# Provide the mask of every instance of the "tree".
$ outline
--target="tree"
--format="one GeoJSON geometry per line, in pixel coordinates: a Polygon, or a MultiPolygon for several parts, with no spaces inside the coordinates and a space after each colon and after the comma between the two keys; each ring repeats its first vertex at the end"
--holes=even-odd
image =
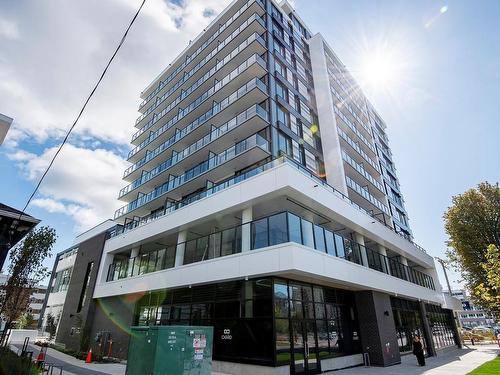
{"type": "MultiPolygon", "coordinates": [[[[483,266],[488,263],[488,248],[492,244],[496,249],[500,249],[500,189],[498,183],[494,185],[484,182],[474,188],[452,198],[452,204],[444,215],[445,229],[449,237],[447,244],[451,247],[447,253],[449,262],[456,270],[460,272],[469,289],[473,291],[472,295],[474,302],[486,309],[490,309],[492,305],[486,296],[476,292],[478,286],[483,285],[486,289],[490,282],[483,266]]],[[[500,289],[489,289],[493,296],[498,296],[500,289]]]]}
{"type": "Polygon", "coordinates": [[[51,256],[51,251],[56,239],[56,234],[54,229],[44,226],[29,232],[23,240],[11,252],[9,257],[10,264],[8,269],[10,276],[6,284],[2,286],[2,293],[0,293],[0,316],[6,317],[6,323],[0,339],[0,344],[4,343],[6,335],[12,324],[28,308],[31,290],[45,278],[50,274],[48,268],[43,266],[43,262],[46,258],[51,256]]]}
{"type": "Polygon", "coordinates": [[[486,261],[481,264],[482,267],[486,275],[487,283],[480,282],[473,291],[473,293],[476,297],[481,299],[481,306],[492,314],[496,318],[500,318],[500,250],[493,245],[490,245],[487,250],[486,255],[486,261]]]}
{"type": "Polygon", "coordinates": [[[28,328],[32,326],[34,322],[34,319],[33,314],[32,314],[28,312],[25,312],[21,314],[21,315],[17,320],[17,328],[19,329],[23,329],[28,328]]]}
{"type": "Polygon", "coordinates": [[[46,330],[49,334],[49,340],[53,339],[56,333],[57,329],[57,325],[60,318],[60,313],[57,318],[51,313],[50,312],[47,316],[46,330]]]}

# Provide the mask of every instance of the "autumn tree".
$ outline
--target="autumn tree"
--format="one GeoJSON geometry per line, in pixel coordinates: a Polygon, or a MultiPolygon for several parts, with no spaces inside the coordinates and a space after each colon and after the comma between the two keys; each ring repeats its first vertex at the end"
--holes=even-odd
{"type": "Polygon", "coordinates": [[[41,227],[28,233],[24,239],[11,250],[9,257],[10,262],[8,270],[10,276],[6,284],[2,286],[2,293],[0,293],[0,315],[6,319],[6,323],[0,339],[0,344],[4,343],[7,331],[11,328],[13,322],[15,322],[28,308],[32,289],[50,274],[48,268],[43,266],[43,262],[46,258],[51,256],[51,251],[56,239],[56,235],[55,230],[49,227],[41,227]]]}
{"type": "Polygon", "coordinates": [[[491,244],[496,249],[500,249],[500,189],[498,183],[493,185],[487,182],[483,182],[474,188],[452,198],[452,204],[444,215],[445,229],[449,237],[447,244],[450,248],[447,254],[451,265],[460,272],[469,289],[473,292],[472,295],[474,302],[493,313],[498,310],[498,306],[492,305],[491,301],[498,301],[500,289],[489,288],[491,280],[484,267],[494,261],[495,251],[489,250],[491,244]],[[479,293],[478,290],[488,290],[490,294],[479,293]],[[485,289],[477,289],[481,284],[485,289]]]}

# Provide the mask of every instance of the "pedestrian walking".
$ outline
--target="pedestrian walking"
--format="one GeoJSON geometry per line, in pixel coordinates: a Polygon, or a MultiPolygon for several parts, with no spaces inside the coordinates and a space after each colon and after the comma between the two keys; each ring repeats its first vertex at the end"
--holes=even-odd
{"type": "Polygon", "coordinates": [[[425,366],[425,358],[424,354],[423,345],[421,341],[420,336],[416,335],[415,335],[413,339],[413,354],[416,356],[419,366],[425,366]]]}

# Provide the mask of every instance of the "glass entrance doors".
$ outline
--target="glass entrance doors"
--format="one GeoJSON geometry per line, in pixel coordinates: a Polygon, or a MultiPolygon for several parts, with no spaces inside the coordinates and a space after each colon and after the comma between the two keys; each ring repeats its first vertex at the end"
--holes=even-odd
{"type": "Polygon", "coordinates": [[[293,357],[292,364],[293,371],[295,375],[306,374],[316,374],[320,372],[320,366],[317,351],[317,344],[314,321],[298,320],[292,320],[293,357]]]}

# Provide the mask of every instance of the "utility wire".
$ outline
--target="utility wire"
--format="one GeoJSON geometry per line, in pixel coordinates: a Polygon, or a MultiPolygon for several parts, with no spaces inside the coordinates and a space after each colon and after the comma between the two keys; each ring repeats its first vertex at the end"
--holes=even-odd
{"type": "Polygon", "coordinates": [[[55,154],[52,158],[48,166],[42,175],[36,186],[34,190],[27,201],[22,211],[19,216],[19,221],[24,213],[40,186],[53,164],[59,153],[67,141],[73,130],[83,113],[87,105],[97,89],[104,77],[109,67],[123,44],[131,28],[138,16],[145,3],[146,0],[143,0],[139,8],[132,19],[119,43],[113,54],[109,60],[107,64],[100,77],[87,98],[77,117],[70,128],[67,132],[62,142],[58,148],[55,154]]]}

